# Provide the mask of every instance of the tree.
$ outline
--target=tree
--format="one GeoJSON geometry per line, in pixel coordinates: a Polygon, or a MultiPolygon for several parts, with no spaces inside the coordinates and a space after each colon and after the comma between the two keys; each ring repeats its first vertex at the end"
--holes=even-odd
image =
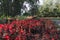
{"type": "Polygon", "coordinates": [[[34,15],[37,10],[36,11],[37,7],[36,6],[38,5],[35,5],[37,1],[38,0],[0,0],[2,2],[1,11],[3,14],[1,15],[5,14],[6,16],[10,16],[21,15],[21,9],[23,6],[24,1],[25,1],[29,2],[31,6],[32,6],[30,11],[31,15],[33,14],[34,15]],[[32,12],[32,10],[33,10],[33,11],[32,12]]]}
{"type": "Polygon", "coordinates": [[[60,6],[57,5],[60,5],[60,3],[57,2],[59,0],[56,0],[56,2],[53,1],[55,0],[48,0],[50,1],[46,0],[44,3],[44,5],[43,5],[39,8],[39,12],[41,12],[37,15],[43,17],[58,17],[60,14],[59,15],[60,12],[57,12],[60,10],[59,6],[60,8],[60,6]],[[46,2],[47,2],[47,3],[46,4],[46,2]]]}

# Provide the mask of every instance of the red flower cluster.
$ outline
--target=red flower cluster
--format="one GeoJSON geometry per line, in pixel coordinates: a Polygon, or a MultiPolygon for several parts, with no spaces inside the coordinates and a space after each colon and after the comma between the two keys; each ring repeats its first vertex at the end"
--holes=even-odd
{"type": "Polygon", "coordinates": [[[47,19],[37,19],[39,20],[33,19],[30,19],[26,20],[15,20],[10,23],[2,24],[0,24],[0,40],[60,40],[58,35],[56,27],[52,21],[47,19]]]}

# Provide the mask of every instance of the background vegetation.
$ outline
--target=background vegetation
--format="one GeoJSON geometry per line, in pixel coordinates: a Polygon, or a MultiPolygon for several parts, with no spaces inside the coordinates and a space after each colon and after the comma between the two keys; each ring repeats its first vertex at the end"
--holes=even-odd
{"type": "Polygon", "coordinates": [[[59,0],[56,0],[54,1],[54,0],[43,0],[43,4],[41,5],[41,2],[40,5],[39,4],[37,4],[37,2],[39,3],[40,1],[39,0],[0,0],[0,17],[4,16],[3,17],[8,17],[9,16],[9,17],[15,17],[15,16],[19,15],[19,16],[34,16],[34,15],[40,16],[40,17],[60,17],[60,1],[59,0]],[[28,11],[26,6],[23,5],[26,2],[28,4],[32,6],[30,8],[28,11]],[[23,9],[24,11],[21,11],[23,9]],[[23,14],[22,12],[24,12],[23,14]],[[24,12],[25,11],[25,12],[24,12]]]}

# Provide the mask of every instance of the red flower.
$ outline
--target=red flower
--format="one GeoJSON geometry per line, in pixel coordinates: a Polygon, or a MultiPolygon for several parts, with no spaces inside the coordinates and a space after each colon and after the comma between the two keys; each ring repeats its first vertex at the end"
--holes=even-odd
{"type": "Polygon", "coordinates": [[[55,40],[53,37],[51,40],[55,40]]]}
{"type": "Polygon", "coordinates": [[[21,29],[20,33],[24,33],[24,31],[25,30],[21,29]]]}
{"type": "Polygon", "coordinates": [[[2,28],[5,26],[2,24],[0,24],[0,32],[2,32],[2,28]]]}
{"type": "Polygon", "coordinates": [[[3,28],[4,25],[2,24],[0,24],[0,28],[3,28]]]}
{"type": "Polygon", "coordinates": [[[16,40],[21,40],[20,37],[17,36],[15,39],[16,40]]]}
{"type": "MultiPolygon", "coordinates": [[[[33,35],[34,32],[33,31],[36,31],[38,34],[42,34],[39,36],[40,39],[40,36],[42,37],[41,40],[44,40],[47,39],[47,40],[50,40],[50,34],[53,34],[53,36],[54,38],[51,38],[51,40],[55,40],[55,39],[58,39],[58,35],[54,35],[57,31],[55,25],[53,25],[53,22],[51,20],[46,20],[46,19],[42,18],[38,20],[35,19],[28,19],[28,20],[15,20],[11,22],[10,24],[7,23],[7,24],[5,24],[3,25],[3,24],[0,24],[0,32],[2,32],[2,34],[0,34],[1,35],[3,34],[4,35],[4,32],[8,33],[8,35],[5,36],[4,37],[6,40],[12,39],[9,37],[9,34],[11,35],[11,34],[15,35],[15,33],[17,33],[15,40],[26,40],[26,34],[29,37],[32,35],[32,36],[35,36],[33,35]],[[32,28],[33,30],[31,30],[32,28]],[[7,29],[9,29],[7,30],[7,29]],[[37,29],[35,30],[35,29],[37,29]],[[9,33],[9,32],[11,32],[9,33]],[[49,34],[49,33],[51,33],[49,34]],[[3,31],[3,32],[2,32],[3,31]],[[29,33],[29,34],[28,34],[29,33]],[[44,34],[43,33],[44,33],[44,34]],[[42,36],[41,35],[42,35],[42,36]]],[[[34,38],[33,40],[35,40],[34,38]]],[[[13,39],[14,39],[14,36],[13,39]]]]}
{"type": "Polygon", "coordinates": [[[7,34],[4,38],[7,40],[11,39],[10,38],[7,34]]]}

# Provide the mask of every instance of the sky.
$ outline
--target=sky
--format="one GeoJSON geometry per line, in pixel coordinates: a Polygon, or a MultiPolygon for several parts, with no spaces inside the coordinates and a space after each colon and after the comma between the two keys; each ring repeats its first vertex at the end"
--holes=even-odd
{"type": "Polygon", "coordinates": [[[37,5],[43,5],[44,0],[39,0],[38,2],[37,0],[37,5]]]}
{"type": "MultiPolygon", "coordinates": [[[[31,8],[32,6],[30,4],[30,2],[29,4],[26,0],[23,4],[23,7],[25,8],[21,9],[21,15],[22,15],[26,12],[28,12],[31,8]]],[[[41,0],[37,1],[36,5],[40,5],[38,6],[43,5],[44,0],[41,0]]]]}
{"type": "Polygon", "coordinates": [[[13,0],[12,1],[13,3],[13,0]]]}
{"type": "Polygon", "coordinates": [[[0,3],[1,5],[1,1],[0,3]]]}

